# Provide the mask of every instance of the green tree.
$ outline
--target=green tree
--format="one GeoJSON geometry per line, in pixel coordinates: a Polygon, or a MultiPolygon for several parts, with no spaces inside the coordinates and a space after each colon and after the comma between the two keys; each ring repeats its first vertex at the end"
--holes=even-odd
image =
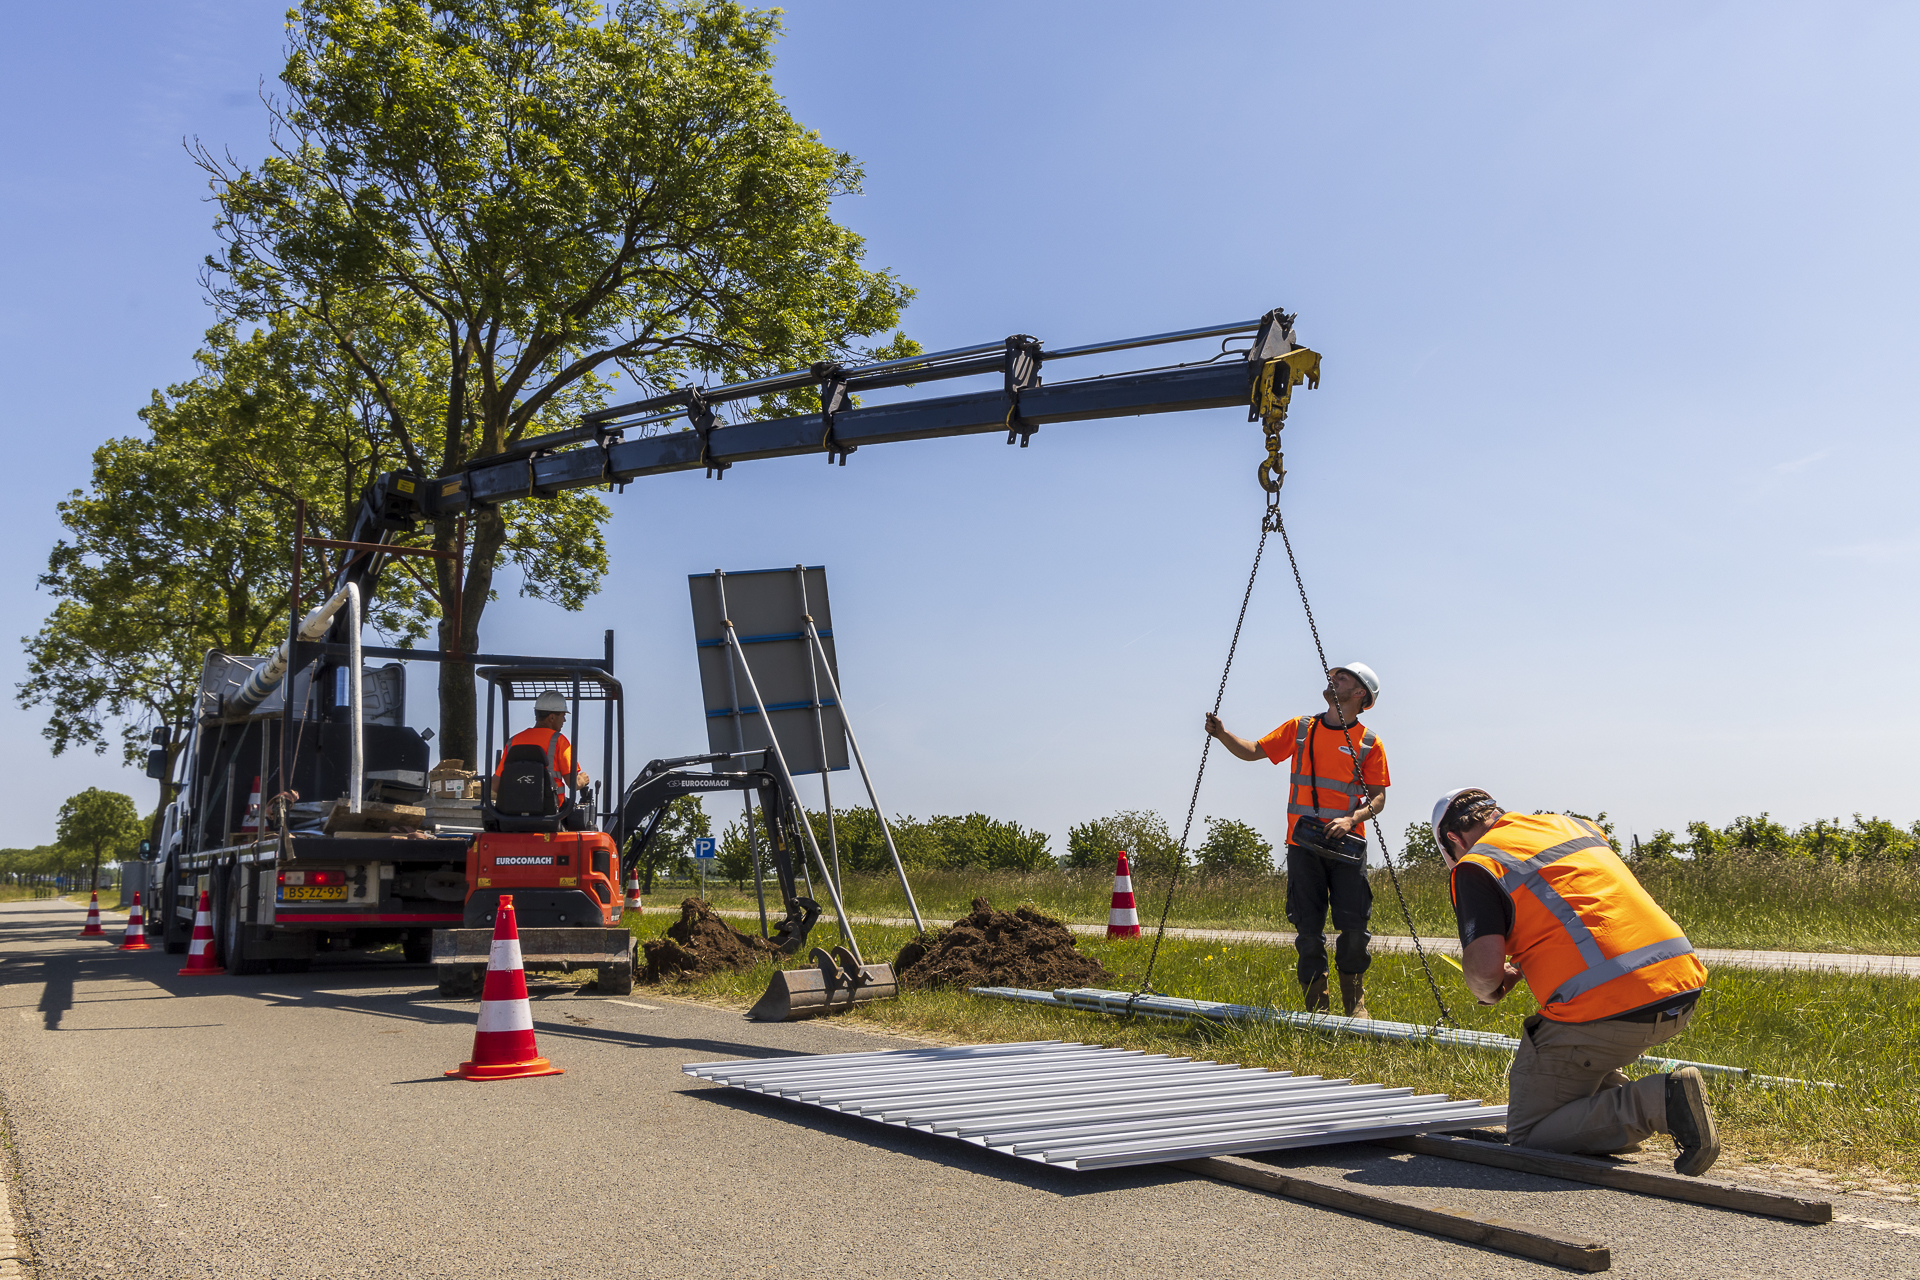
{"type": "Polygon", "coordinates": [[[89,853],[91,860],[90,886],[97,885],[99,868],[104,854],[130,852],[144,835],[145,826],[130,797],[118,792],[90,788],[67,799],[62,805],[57,818],[56,837],[60,845],[89,853]]]}
{"type": "MultiPolygon", "coordinates": [[[[271,99],[272,153],[253,169],[199,146],[196,157],[211,177],[224,251],[207,261],[214,300],[237,319],[297,313],[364,372],[395,447],[421,475],[452,474],[594,404],[616,369],[647,393],[707,376],[744,377],[825,360],[911,353],[907,341],[865,349],[855,340],[890,329],[911,292],[889,274],[864,269],[862,240],[833,221],[831,201],[859,189],[861,167],[790,117],[770,78],[779,17],[722,0],[631,0],[606,12],[576,0],[306,0],[290,14],[284,97],[271,99]],[[432,333],[437,389],[424,408],[380,379],[382,336],[397,325],[432,333]]],[[[509,532],[500,510],[475,512],[463,603],[463,648],[477,652],[480,625],[509,532]]],[[[442,753],[473,758],[471,668],[442,664],[442,753]]],[[[430,532],[436,548],[452,546],[454,522],[441,519],[430,532]]]]}
{"type": "Polygon", "coordinates": [[[1415,821],[1408,825],[1403,836],[1402,849],[1399,858],[1402,865],[1410,867],[1444,867],[1444,860],[1429,823],[1415,821]]]}
{"type": "Polygon", "coordinates": [[[1273,871],[1273,845],[1249,825],[1239,820],[1210,817],[1205,818],[1206,837],[1197,852],[1197,859],[1201,868],[1209,874],[1251,873],[1268,874],[1273,871]]]}
{"type": "Polygon", "coordinates": [[[1635,844],[1635,861],[1645,863],[1669,863],[1677,860],[1681,845],[1672,831],[1658,828],[1647,842],[1635,844]]]}
{"type": "Polygon", "coordinates": [[[637,863],[643,878],[642,893],[651,895],[656,875],[665,870],[690,876],[694,840],[711,835],[711,822],[697,795],[682,795],[669,803],[652,839],[642,851],[637,863]]]}
{"type": "MultiPolygon", "coordinates": [[[[106,751],[116,724],[124,759],[141,761],[153,728],[180,724],[189,716],[206,652],[259,655],[282,639],[289,621],[294,500],[306,501],[310,535],[339,538],[349,530],[366,480],[397,462],[378,425],[381,411],[356,367],[294,318],[276,317],[243,340],[227,324],[208,331],[196,378],[155,394],[141,414],[147,434],[110,440],[95,451],[92,481],[57,506],[67,536],[56,544],[39,584],[56,602],[37,635],[24,638],[29,677],[16,688],[21,705],[49,708],[44,732],[56,756],[78,745],[106,751]]],[[[511,514],[509,554],[565,603],[579,604],[592,592],[605,562],[592,494],[574,494],[551,503],[525,504],[511,514]]],[[[439,605],[407,561],[397,561],[366,619],[391,642],[409,645],[426,635],[439,605]]],[[[386,381],[419,389],[420,377],[405,372],[412,357],[399,350],[386,359],[386,381]]],[[[307,564],[307,604],[327,590],[323,561],[316,552],[307,564]]],[[[171,798],[163,782],[159,808],[171,798]]]]}
{"type": "Polygon", "coordinates": [[[1153,811],[1127,810],[1070,827],[1066,863],[1069,868],[1090,870],[1113,869],[1118,851],[1126,850],[1135,875],[1166,874],[1180,854],[1164,817],[1153,811]]]}

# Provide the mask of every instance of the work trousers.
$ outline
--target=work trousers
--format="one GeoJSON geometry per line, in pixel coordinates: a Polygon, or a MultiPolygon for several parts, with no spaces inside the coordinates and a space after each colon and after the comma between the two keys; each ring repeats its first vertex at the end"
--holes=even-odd
{"type": "Polygon", "coordinates": [[[1507,1129],[1508,1143],[1564,1153],[1604,1154],[1632,1146],[1653,1133],[1667,1133],[1665,1074],[1654,1074],[1630,1082],[1620,1069],[1635,1060],[1647,1049],[1673,1038],[1692,1020],[1691,1007],[1676,1017],[1663,1017],[1656,1022],[1608,1021],[1569,1023],[1549,1020],[1537,1013],[1524,1020],[1522,1040],[1510,1072],[1507,1129]]]}
{"type": "Polygon", "coordinates": [[[1303,847],[1286,846],[1287,878],[1286,915],[1297,931],[1298,978],[1304,988],[1329,971],[1324,936],[1329,905],[1337,937],[1335,960],[1339,973],[1361,975],[1370,965],[1368,926],[1374,897],[1363,866],[1326,859],[1303,847]]]}

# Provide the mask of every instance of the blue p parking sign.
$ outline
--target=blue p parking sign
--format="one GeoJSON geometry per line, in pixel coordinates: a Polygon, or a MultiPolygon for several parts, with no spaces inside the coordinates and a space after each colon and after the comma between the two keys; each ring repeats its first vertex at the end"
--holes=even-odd
{"type": "Polygon", "coordinates": [[[702,860],[713,859],[717,857],[716,846],[716,839],[712,837],[699,837],[694,841],[694,858],[702,860]]]}

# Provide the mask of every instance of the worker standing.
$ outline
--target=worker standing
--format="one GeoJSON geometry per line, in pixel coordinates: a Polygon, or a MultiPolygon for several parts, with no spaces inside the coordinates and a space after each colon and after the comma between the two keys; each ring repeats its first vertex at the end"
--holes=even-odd
{"type": "Polygon", "coordinates": [[[1565,815],[1506,813],[1483,789],[1460,789],[1441,797],[1432,814],[1433,831],[1450,869],[1450,889],[1462,940],[1465,982],[1482,1004],[1494,1004],[1525,979],[1541,1008],[1526,1019],[1509,1080],[1508,1143],[1560,1152],[1594,1154],[1621,1151],[1656,1132],[1671,1134],[1678,1148],[1675,1171],[1698,1176],[1713,1165],[1720,1148],[1699,1069],[1690,1066],[1629,1081],[1620,1069],[1681,1032],[1691,1021],[1708,973],[1678,925],[1659,907],[1592,823],[1565,815]]]}
{"type": "Polygon", "coordinates": [[[1329,908],[1338,935],[1335,957],[1345,1015],[1368,1019],[1363,977],[1371,962],[1368,949],[1372,894],[1364,862],[1365,821],[1383,812],[1389,776],[1386,754],[1377,736],[1358,721],[1358,715],[1375,704],[1380,688],[1376,674],[1365,664],[1351,663],[1327,672],[1326,713],[1291,718],[1255,743],[1229,732],[1217,715],[1206,716],[1206,731],[1238,759],[1254,761],[1264,757],[1276,765],[1292,758],[1286,838],[1287,917],[1296,929],[1297,973],[1308,1012],[1329,1012],[1328,967],[1324,935],[1329,908]],[[1360,844],[1357,861],[1333,852],[1350,837],[1360,844]],[[1324,823],[1323,839],[1313,829],[1324,823]]]}
{"type": "MultiPolygon", "coordinates": [[[[556,797],[565,798],[569,777],[576,789],[588,786],[591,780],[585,771],[575,768],[572,746],[564,732],[568,703],[560,692],[549,690],[539,694],[534,703],[535,721],[533,726],[513,735],[505,746],[533,745],[545,752],[553,777],[556,797]]],[[[504,749],[495,770],[498,778],[504,766],[505,753],[504,749]]]]}

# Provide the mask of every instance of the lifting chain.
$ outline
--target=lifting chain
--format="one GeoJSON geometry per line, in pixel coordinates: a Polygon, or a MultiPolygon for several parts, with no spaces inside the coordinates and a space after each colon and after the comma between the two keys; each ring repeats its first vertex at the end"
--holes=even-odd
{"type": "MultiPolygon", "coordinates": [[[[1268,537],[1272,532],[1280,533],[1323,673],[1330,670],[1298,564],[1285,529],[1278,499],[1286,475],[1279,443],[1293,387],[1304,382],[1311,388],[1319,387],[1321,356],[1305,348],[1297,348],[1264,364],[1252,390],[1251,415],[1262,423],[1267,454],[1258,467],[1257,478],[1266,498],[1259,539],[1216,695],[1212,714],[1218,715],[1268,537]]],[[[1128,1006],[1152,991],[1151,979],[1170,913],[1171,904],[1185,857],[1213,737],[1206,736],[1176,857],[1170,873],[1148,963],[1139,987],[1129,996],[1128,1006]]],[[[1440,1023],[1457,1026],[1435,979],[1376,814],[1373,827],[1421,967],[1438,1010],[1440,1023]]],[[[1366,794],[1359,755],[1348,724],[1341,724],[1360,794],[1366,794]]]]}

